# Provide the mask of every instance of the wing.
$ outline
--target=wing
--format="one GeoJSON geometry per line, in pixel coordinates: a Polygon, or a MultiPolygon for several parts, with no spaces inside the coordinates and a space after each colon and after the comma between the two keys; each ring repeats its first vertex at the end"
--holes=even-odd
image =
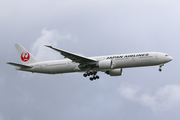
{"type": "Polygon", "coordinates": [[[90,58],[89,58],[79,55],[72,53],[62,50],[55,48],[51,46],[45,45],[45,46],[50,48],[58,52],[61,52],[59,53],[65,57],[65,58],[69,58],[70,59],[74,62],[82,64],[89,64],[97,62],[98,61],[90,58]]]}
{"type": "Polygon", "coordinates": [[[30,66],[24,65],[16,63],[9,62],[6,64],[8,64],[19,67],[28,68],[33,68],[30,66]]]}

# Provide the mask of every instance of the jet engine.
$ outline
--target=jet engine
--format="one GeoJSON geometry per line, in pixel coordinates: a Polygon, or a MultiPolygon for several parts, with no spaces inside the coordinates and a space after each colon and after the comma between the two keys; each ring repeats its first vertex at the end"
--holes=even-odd
{"type": "Polygon", "coordinates": [[[113,66],[112,60],[108,59],[110,60],[107,60],[99,61],[97,66],[101,69],[111,69],[113,66]]]}
{"type": "Polygon", "coordinates": [[[114,69],[109,71],[104,72],[107,74],[111,76],[121,76],[122,74],[122,70],[123,72],[122,68],[118,69],[114,69]]]}

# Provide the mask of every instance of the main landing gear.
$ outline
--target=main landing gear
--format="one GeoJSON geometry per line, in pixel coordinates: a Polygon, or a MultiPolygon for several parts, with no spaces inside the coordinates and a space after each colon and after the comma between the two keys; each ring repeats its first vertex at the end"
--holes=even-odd
{"type": "Polygon", "coordinates": [[[164,66],[164,64],[160,64],[159,69],[160,73],[162,70],[162,66],[164,66]]]}
{"type": "Polygon", "coordinates": [[[91,76],[92,74],[92,77],[88,78],[92,81],[100,78],[98,77],[100,76],[96,75],[97,73],[98,72],[93,71],[95,72],[88,72],[83,74],[84,77],[91,76]]]}

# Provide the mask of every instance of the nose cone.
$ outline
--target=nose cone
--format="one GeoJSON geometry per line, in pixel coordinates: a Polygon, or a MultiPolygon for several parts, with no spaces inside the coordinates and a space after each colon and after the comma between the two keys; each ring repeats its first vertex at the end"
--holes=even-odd
{"type": "Polygon", "coordinates": [[[173,60],[173,57],[169,56],[168,55],[167,61],[169,62],[173,60]]]}

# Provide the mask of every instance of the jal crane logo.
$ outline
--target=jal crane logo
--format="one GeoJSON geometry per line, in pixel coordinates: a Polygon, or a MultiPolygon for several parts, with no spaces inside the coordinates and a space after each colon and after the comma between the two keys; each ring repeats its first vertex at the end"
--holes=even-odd
{"type": "Polygon", "coordinates": [[[30,58],[30,54],[27,52],[23,52],[21,55],[21,59],[23,62],[27,62],[30,58]]]}

